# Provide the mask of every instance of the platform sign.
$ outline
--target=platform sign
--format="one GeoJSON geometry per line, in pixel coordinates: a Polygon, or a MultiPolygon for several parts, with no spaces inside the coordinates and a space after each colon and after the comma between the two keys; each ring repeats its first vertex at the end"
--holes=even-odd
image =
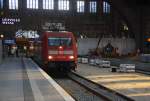
{"type": "Polygon", "coordinates": [[[20,22],[20,18],[0,18],[0,23],[3,25],[13,25],[20,22]]]}
{"type": "Polygon", "coordinates": [[[7,39],[3,41],[3,44],[8,45],[12,45],[16,44],[16,41],[13,39],[7,39]]]}
{"type": "Polygon", "coordinates": [[[65,29],[66,29],[64,24],[62,23],[54,23],[50,22],[46,22],[44,23],[46,24],[42,25],[42,29],[48,31],[65,31],[65,29]]]}

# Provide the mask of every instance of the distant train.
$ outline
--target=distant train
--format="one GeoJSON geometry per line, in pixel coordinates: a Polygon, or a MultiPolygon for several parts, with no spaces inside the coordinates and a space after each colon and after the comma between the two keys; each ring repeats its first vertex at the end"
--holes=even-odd
{"type": "Polygon", "coordinates": [[[37,45],[36,44],[35,51],[35,55],[37,59],[41,61],[44,66],[49,69],[52,68],[52,67],[62,71],[66,71],[75,70],[77,66],[77,50],[76,41],[74,36],[72,32],[44,32],[42,35],[41,39],[41,43],[37,45]]]}

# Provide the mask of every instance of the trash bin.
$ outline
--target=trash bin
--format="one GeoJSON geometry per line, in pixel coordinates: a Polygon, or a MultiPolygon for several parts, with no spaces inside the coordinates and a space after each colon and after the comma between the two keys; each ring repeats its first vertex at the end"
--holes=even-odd
{"type": "Polygon", "coordinates": [[[110,72],[117,72],[117,68],[113,67],[112,66],[112,71],[110,72]]]}

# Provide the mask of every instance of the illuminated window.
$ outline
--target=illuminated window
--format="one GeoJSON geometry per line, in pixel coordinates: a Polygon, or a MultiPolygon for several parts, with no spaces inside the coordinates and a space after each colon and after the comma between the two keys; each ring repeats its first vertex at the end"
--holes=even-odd
{"type": "Polygon", "coordinates": [[[148,38],[147,41],[150,42],[150,38],[148,38]]]}
{"type": "Polygon", "coordinates": [[[77,1],[77,12],[84,12],[85,1],[84,3],[84,1],[77,1]]]}
{"type": "Polygon", "coordinates": [[[0,9],[3,9],[3,0],[0,0],[0,9]]]}
{"type": "Polygon", "coordinates": [[[38,0],[27,0],[27,8],[32,9],[38,9],[38,0]]]}
{"type": "Polygon", "coordinates": [[[54,9],[54,0],[43,0],[43,9],[50,9],[50,10],[54,9]]]}
{"type": "Polygon", "coordinates": [[[69,10],[69,0],[59,0],[58,3],[58,10],[69,10]]]}
{"type": "Polygon", "coordinates": [[[95,1],[91,1],[90,4],[90,12],[92,13],[96,13],[97,11],[97,2],[95,1]]]}
{"type": "Polygon", "coordinates": [[[18,0],[9,0],[9,9],[18,9],[18,0]]]}
{"type": "Polygon", "coordinates": [[[103,13],[110,13],[110,4],[108,2],[104,1],[103,4],[103,13]]]}
{"type": "Polygon", "coordinates": [[[24,30],[18,30],[15,34],[17,35],[14,35],[18,38],[24,37],[27,38],[39,38],[39,36],[37,32],[38,31],[31,31],[33,30],[28,31],[24,30]]]}

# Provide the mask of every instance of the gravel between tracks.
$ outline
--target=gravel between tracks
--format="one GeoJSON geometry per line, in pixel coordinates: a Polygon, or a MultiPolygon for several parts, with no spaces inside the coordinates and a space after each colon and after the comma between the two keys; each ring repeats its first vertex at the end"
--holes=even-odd
{"type": "Polygon", "coordinates": [[[67,78],[62,78],[64,79],[60,78],[62,79],[55,79],[58,84],[59,84],[70,94],[78,101],[105,101],[103,99],[95,95],[78,84],[71,80],[67,78]]]}

